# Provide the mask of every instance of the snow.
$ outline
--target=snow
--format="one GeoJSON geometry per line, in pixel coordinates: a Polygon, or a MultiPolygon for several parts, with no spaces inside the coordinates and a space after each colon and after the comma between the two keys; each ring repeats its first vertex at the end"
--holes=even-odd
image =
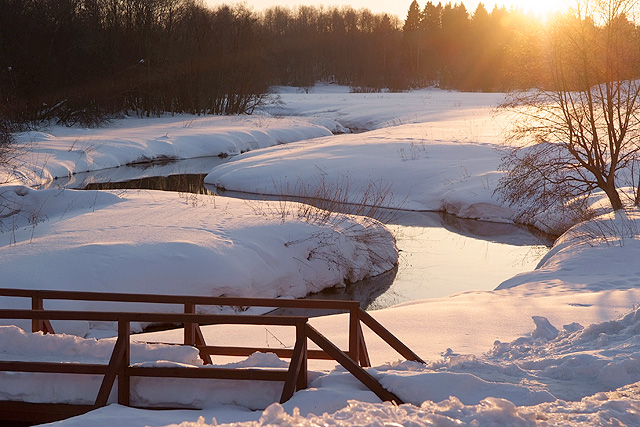
{"type": "MultiPolygon", "coordinates": [[[[290,211],[275,213],[263,212],[261,202],[249,204],[241,200],[208,196],[190,200],[169,192],[129,192],[125,193],[67,190],[32,190],[23,186],[3,186],[2,192],[6,207],[1,212],[8,211],[16,229],[1,234],[0,263],[2,285],[31,289],[73,290],[221,296],[298,297],[349,281],[355,281],[390,270],[397,261],[395,242],[389,231],[375,220],[333,214],[328,221],[297,215],[298,203],[289,204],[290,211]]],[[[91,310],[92,303],[52,302],[50,308],[78,307],[91,310]]],[[[11,308],[16,301],[9,299],[1,304],[11,308]]]]}
{"type": "Polygon", "coordinates": [[[20,175],[31,184],[43,183],[53,178],[70,176],[81,172],[102,170],[153,159],[183,159],[210,156],[227,156],[276,144],[282,144],[300,140],[330,135],[332,131],[339,132],[345,129],[331,120],[296,118],[278,118],[259,116],[204,116],[200,117],[178,115],[158,118],[141,119],[137,118],[116,119],[106,127],[94,129],[81,129],[56,126],[44,132],[40,131],[26,132],[18,135],[18,142],[24,145],[27,151],[20,157],[20,175]]]}
{"type": "Polygon", "coordinates": [[[514,214],[510,209],[500,204],[493,192],[501,175],[497,170],[501,157],[500,135],[508,118],[507,114],[497,115],[492,107],[502,100],[502,95],[482,94],[471,97],[465,94],[426,90],[403,96],[392,94],[324,94],[320,95],[290,94],[284,97],[286,114],[322,117],[335,120],[347,127],[370,130],[366,133],[347,134],[279,146],[246,154],[232,163],[217,167],[205,178],[205,182],[229,190],[261,194],[292,195],[302,197],[330,197],[338,187],[349,193],[345,197],[349,202],[358,204],[372,199],[383,206],[409,210],[442,210],[464,218],[510,221],[514,214]]]}
{"type": "MultiPolygon", "coordinates": [[[[509,223],[514,213],[493,196],[501,154],[500,132],[510,118],[493,110],[503,95],[446,92],[432,89],[402,94],[350,94],[343,88],[329,84],[306,93],[280,88],[284,105],[271,107],[255,117],[124,119],[100,130],[54,129],[20,136],[32,149],[22,156],[21,181],[1,186],[0,285],[10,287],[216,295],[301,296],[313,290],[388,270],[398,258],[393,236],[379,222],[338,214],[323,222],[319,210],[308,216],[303,205],[292,202],[243,201],[223,196],[191,196],[153,191],[112,191],[34,190],[52,177],[105,168],[161,156],[185,158],[252,150],[211,171],[206,181],[233,190],[307,197],[340,188],[353,204],[372,199],[398,209],[443,210],[465,217],[509,223]],[[333,135],[347,128],[371,132],[333,135]]],[[[428,363],[407,362],[365,328],[365,335],[373,366],[367,372],[409,404],[397,406],[382,402],[344,369],[328,361],[310,362],[310,385],[283,404],[277,404],[282,384],[208,381],[140,379],[133,382],[134,402],[160,406],[179,403],[199,410],[147,411],[112,404],[55,426],[207,426],[310,425],[569,426],[640,425],[640,325],[639,212],[623,214],[605,214],[567,231],[533,271],[518,274],[489,291],[468,291],[445,297],[409,302],[370,313],[428,363]]],[[[84,336],[27,334],[12,326],[0,326],[0,360],[57,360],[69,362],[106,359],[114,340],[90,338],[101,325],[75,325],[69,330],[84,336]]],[[[2,375],[0,395],[32,401],[88,402],[97,391],[96,379],[54,374],[46,380],[36,374],[2,375]]],[[[293,346],[294,334],[284,328],[212,325],[202,328],[207,344],[293,346]]],[[[195,349],[136,343],[134,364],[198,367],[195,349]]],[[[311,324],[341,347],[347,344],[346,314],[311,318],[311,324]]],[[[286,362],[267,352],[239,361],[213,360],[219,366],[286,368],[286,362]]],[[[183,339],[180,330],[135,335],[135,339],[169,343],[183,339]]],[[[17,307],[18,302],[4,298],[1,306],[17,307]]]]}

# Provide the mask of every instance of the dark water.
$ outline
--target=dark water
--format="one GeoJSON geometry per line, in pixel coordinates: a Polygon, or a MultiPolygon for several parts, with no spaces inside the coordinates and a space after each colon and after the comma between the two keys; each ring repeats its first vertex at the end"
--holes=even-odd
{"type": "Polygon", "coordinates": [[[207,195],[214,195],[215,193],[204,186],[203,181],[206,174],[192,174],[188,175],[172,175],[165,177],[148,177],[119,182],[91,183],[86,185],[83,189],[90,190],[105,190],[128,189],[136,190],[141,189],[169,191],[207,195]]]}

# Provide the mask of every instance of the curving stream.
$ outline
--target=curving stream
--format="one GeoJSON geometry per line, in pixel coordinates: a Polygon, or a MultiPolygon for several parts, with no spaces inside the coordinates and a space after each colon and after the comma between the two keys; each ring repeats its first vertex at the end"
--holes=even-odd
{"type": "MultiPolygon", "coordinates": [[[[451,215],[434,212],[389,211],[382,215],[384,223],[394,232],[400,252],[399,264],[395,269],[377,277],[331,289],[309,296],[313,298],[353,299],[361,301],[363,307],[372,310],[419,299],[443,297],[461,292],[493,290],[503,281],[521,272],[533,270],[553,242],[551,238],[528,228],[514,225],[461,219],[451,215]]],[[[216,194],[216,189],[203,186],[204,176],[215,166],[232,160],[214,157],[185,160],[170,163],[160,162],[115,168],[92,173],[84,173],[53,181],[46,187],[58,187],[82,189],[148,189],[200,194],[216,194]]],[[[225,196],[247,198],[258,197],[240,193],[224,192],[225,196]]]]}

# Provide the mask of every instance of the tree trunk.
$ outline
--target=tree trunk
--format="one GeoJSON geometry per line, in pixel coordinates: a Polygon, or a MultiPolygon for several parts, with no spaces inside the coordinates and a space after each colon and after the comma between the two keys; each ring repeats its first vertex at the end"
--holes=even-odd
{"type": "Polygon", "coordinates": [[[619,193],[615,187],[611,186],[609,187],[604,189],[605,192],[610,202],[612,209],[615,211],[619,210],[623,208],[623,206],[619,193]]]}

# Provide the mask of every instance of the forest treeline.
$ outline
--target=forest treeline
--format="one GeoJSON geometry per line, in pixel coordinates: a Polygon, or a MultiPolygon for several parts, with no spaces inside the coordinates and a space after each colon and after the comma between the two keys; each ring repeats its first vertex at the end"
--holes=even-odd
{"type": "Polygon", "coordinates": [[[92,125],[115,114],[155,115],[162,113],[222,114],[249,113],[264,101],[268,88],[273,85],[309,86],[318,81],[328,81],[351,86],[356,91],[402,90],[433,85],[444,88],[475,91],[497,91],[543,84],[544,75],[537,69],[542,57],[541,39],[544,26],[519,12],[495,7],[489,12],[481,3],[472,14],[461,4],[411,3],[405,21],[386,14],[375,14],[366,9],[300,6],[295,8],[274,7],[257,13],[241,5],[209,7],[199,0],[0,0],[0,115],[17,124],[49,120],[70,124],[92,125]]]}

